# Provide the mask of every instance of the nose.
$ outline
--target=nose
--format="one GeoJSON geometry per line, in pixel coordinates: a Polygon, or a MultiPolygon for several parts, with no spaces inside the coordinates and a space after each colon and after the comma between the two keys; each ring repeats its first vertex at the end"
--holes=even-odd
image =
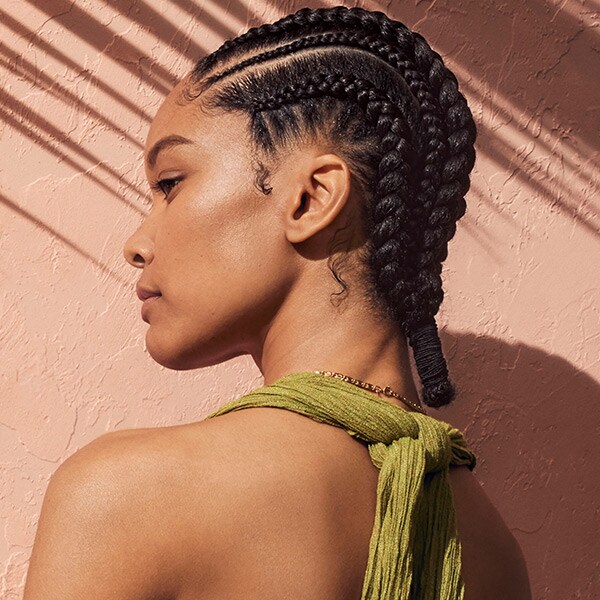
{"type": "Polygon", "coordinates": [[[152,240],[141,227],[128,239],[124,246],[123,252],[124,256],[128,263],[137,268],[143,268],[152,262],[154,254],[154,245],[152,240]]]}

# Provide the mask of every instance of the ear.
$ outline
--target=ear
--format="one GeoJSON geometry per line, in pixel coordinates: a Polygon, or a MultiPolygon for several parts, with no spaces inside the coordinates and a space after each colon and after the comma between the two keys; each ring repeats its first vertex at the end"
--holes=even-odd
{"type": "Polygon", "coordinates": [[[333,222],[346,204],[349,197],[351,186],[351,180],[350,171],[345,161],[336,154],[318,154],[313,156],[304,154],[301,161],[293,168],[296,178],[295,185],[290,185],[290,198],[285,212],[286,238],[292,243],[298,243],[304,241],[333,222]]]}

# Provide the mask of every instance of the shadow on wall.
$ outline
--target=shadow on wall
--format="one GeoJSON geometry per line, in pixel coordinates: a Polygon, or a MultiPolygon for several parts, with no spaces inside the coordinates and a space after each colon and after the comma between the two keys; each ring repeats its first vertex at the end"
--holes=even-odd
{"type": "Polygon", "coordinates": [[[597,475],[598,438],[580,434],[585,421],[585,432],[600,431],[600,384],[564,359],[523,343],[511,345],[492,337],[460,334],[442,330],[440,334],[450,374],[457,387],[457,402],[447,407],[427,410],[431,415],[450,422],[463,431],[478,460],[474,471],[502,515],[513,515],[508,524],[521,545],[528,563],[534,598],[591,598],[596,584],[589,568],[596,562],[598,546],[592,532],[597,530],[597,517],[593,510],[580,510],[590,506],[591,499],[600,497],[600,479],[597,475]],[[576,562],[585,566],[579,576],[573,577],[573,565],[566,557],[576,551],[576,562]],[[540,541],[546,550],[540,553],[540,541]]]}

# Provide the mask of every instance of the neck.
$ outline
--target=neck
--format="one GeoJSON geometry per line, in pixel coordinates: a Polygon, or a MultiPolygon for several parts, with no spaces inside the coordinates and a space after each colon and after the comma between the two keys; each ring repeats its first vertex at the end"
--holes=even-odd
{"type": "MultiPolygon", "coordinates": [[[[382,387],[389,386],[401,396],[420,406],[421,404],[411,371],[406,339],[396,328],[348,297],[338,310],[328,302],[330,289],[322,293],[315,293],[314,288],[311,294],[312,304],[290,295],[265,332],[260,352],[251,353],[267,385],[292,372],[322,370],[335,371],[382,387]],[[315,303],[314,298],[325,298],[325,302],[315,303]]],[[[394,404],[404,406],[400,400],[374,392],[370,392],[394,404]]]]}

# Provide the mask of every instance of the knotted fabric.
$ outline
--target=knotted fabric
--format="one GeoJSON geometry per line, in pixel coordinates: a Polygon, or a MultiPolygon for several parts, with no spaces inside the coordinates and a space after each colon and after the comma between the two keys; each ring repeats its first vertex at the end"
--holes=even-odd
{"type": "Polygon", "coordinates": [[[370,541],[369,554],[361,600],[462,600],[465,591],[461,571],[461,549],[457,534],[451,488],[448,477],[449,464],[466,465],[473,471],[477,457],[468,447],[463,434],[448,423],[417,412],[409,412],[349,382],[308,371],[289,374],[226,404],[206,418],[210,418],[232,411],[253,407],[272,407],[295,411],[316,421],[345,429],[350,435],[367,442],[371,460],[379,470],[375,521],[370,541]]]}

